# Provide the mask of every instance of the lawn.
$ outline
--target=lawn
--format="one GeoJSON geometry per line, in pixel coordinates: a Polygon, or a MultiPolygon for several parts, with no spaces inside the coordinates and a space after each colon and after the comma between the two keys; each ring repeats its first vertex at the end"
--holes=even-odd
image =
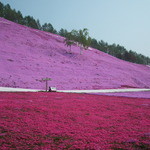
{"type": "Polygon", "coordinates": [[[150,99],[120,97],[110,96],[104,96],[88,94],[79,94],[57,93],[52,93],[38,92],[40,93],[20,92],[16,93],[0,92],[0,99],[0,146],[2,150],[14,149],[21,150],[59,150],[75,150],[125,150],[148,150],[150,147],[150,99]]]}

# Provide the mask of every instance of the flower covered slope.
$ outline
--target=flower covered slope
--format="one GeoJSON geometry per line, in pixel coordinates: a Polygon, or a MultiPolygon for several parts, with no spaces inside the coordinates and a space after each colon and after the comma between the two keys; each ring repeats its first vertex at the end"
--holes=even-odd
{"type": "Polygon", "coordinates": [[[8,150],[12,149],[25,150],[29,149],[40,150],[110,150],[146,150],[150,149],[150,126],[149,122],[150,114],[150,103],[149,99],[126,98],[85,94],[50,93],[40,92],[42,93],[0,93],[0,141],[2,150],[8,150]]]}
{"type": "Polygon", "coordinates": [[[49,82],[49,86],[54,86],[58,89],[91,89],[112,88],[131,87],[150,88],[150,67],[144,65],[140,65],[131,63],[121,60],[102,52],[92,48],[84,51],[82,55],[80,55],[80,48],[76,46],[72,46],[72,54],[69,53],[69,49],[64,43],[64,38],[60,36],[53,34],[29,28],[9,21],[2,18],[0,18],[0,86],[9,87],[16,87],[38,89],[45,89],[45,84],[40,80],[43,78],[48,77],[53,79],[49,82]]]}

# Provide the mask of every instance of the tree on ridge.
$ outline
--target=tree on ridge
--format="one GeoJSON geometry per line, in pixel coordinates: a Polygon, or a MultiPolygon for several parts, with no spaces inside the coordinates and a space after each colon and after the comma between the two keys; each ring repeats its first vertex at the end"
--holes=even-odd
{"type": "Polygon", "coordinates": [[[71,51],[71,47],[72,45],[76,45],[80,47],[80,54],[82,54],[83,49],[88,49],[89,45],[90,47],[91,42],[91,38],[89,36],[88,29],[84,28],[83,30],[78,30],[80,31],[74,30],[73,30],[70,32],[68,32],[64,41],[66,45],[70,47],[70,53],[71,51]]]}
{"type": "Polygon", "coordinates": [[[66,45],[70,47],[70,52],[68,53],[71,53],[71,46],[74,45],[75,45],[74,37],[73,36],[72,32],[68,32],[66,35],[65,41],[64,39],[65,45],[66,45]]]}

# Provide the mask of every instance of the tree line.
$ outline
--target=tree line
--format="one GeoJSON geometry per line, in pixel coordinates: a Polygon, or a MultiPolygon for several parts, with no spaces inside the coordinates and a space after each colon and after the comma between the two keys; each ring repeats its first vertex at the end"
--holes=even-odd
{"type": "Polygon", "coordinates": [[[16,10],[11,8],[9,4],[5,5],[3,5],[0,1],[0,17],[2,17],[6,19],[14,22],[17,23],[33,28],[49,32],[57,34],[57,32],[54,28],[50,23],[45,23],[42,25],[41,25],[39,20],[37,18],[37,20],[35,19],[31,16],[27,16],[23,17],[22,13],[20,11],[16,11],[16,10]]]}
{"type": "Polygon", "coordinates": [[[70,47],[70,53],[71,51],[71,46],[74,45],[78,45],[80,48],[80,54],[82,54],[83,49],[87,49],[89,46],[97,49],[104,52],[121,59],[131,62],[141,64],[150,65],[150,58],[145,56],[141,54],[139,54],[131,50],[128,50],[124,47],[118,44],[107,44],[109,43],[102,41],[104,40],[99,41],[94,38],[92,38],[89,36],[88,29],[78,30],[73,30],[70,32],[65,29],[62,28],[58,31],[55,29],[51,23],[45,23],[42,25],[41,26],[40,21],[35,19],[31,16],[25,16],[24,18],[21,12],[11,8],[9,4],[7,4],[5,5],[0,2],[0,17],[2,17],[9,20],[26,26],[44,31],[49,32],[60,35],[64,37],[65,37],[65,44],[70,47]]]}

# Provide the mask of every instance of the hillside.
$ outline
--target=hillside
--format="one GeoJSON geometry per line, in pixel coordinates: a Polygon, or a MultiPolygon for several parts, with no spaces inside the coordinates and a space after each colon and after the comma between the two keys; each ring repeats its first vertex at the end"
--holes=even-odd
{"type": "Polygon", "coordinates": [[[90,89],[111,88],[134,87],[146,88],[150,88],[150,67],[143,65],[135,64],[124,61],[116,58],[100,51],[92,48],[88,50],[84,51],[82,55],[80,55],[80,48],[76,46],[72,46],[72,54],[69,53],[69,47],[65,46],[63,42],[64,38],[58,35],[53,34],[46,32],[26,27],[12,22],[2,18],[0,18],[0,86],[11,87],[31,88],[36,89],[45,89],[45,84],[39,80],[43,79],[41,78],[49,77],[53,79],[49,83],[50,86],[55,86],[59,89],[90,89]]]}

